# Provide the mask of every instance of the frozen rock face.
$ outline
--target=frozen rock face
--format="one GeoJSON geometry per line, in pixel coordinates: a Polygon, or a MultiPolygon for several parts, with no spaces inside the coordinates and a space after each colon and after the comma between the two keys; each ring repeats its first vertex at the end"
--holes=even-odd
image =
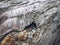
{"type": "MultiPolygon", "coordinates": [[[[7,1],[9,0],[3,0],[5,1],[0,1],[0,35],[9,29],[12,29],[14,27],[19,27],[19,30],[22,30],[23,29],[28,25],[34,21],[35,21],[36,25],[37,25],[37,29],[36,30],[37,36],[32,39],[32,41],[34,44],[35,45],[60,45],[60,1],[58,0],[41,0],[43,1],[39,0],[30,0],[32,1],[28,0],[21,0],[23,1],[15,0],[11,0],[7,1]]],[[[26,43],[22,44],[23,45],[26,43]]]]}

